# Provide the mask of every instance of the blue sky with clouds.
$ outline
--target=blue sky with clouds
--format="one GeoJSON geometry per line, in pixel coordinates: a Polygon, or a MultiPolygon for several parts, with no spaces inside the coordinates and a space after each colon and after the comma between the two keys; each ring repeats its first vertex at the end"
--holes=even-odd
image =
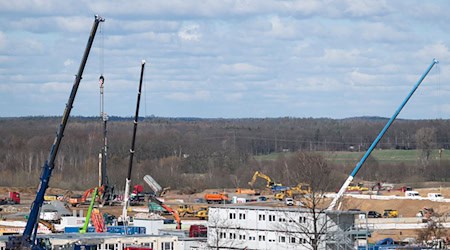
{"type": "Polygon", "coordinates": [[[62,115],[96,14],[103,16],[106,20],[97,34],[72,111],[73,115],[94,116],[99,115],[99,93],[98,78],[101,72],[105,77],[105,111],[110,115],[133,116],[135,108],[141,60],[147,60],[141,114],[171,117],[235,118],[250,117],[320,117],[341,118],[357,116],[391,116],[435,57],[441,62],[430,74],[399,116],[412,119],[437,118],[450,118],[449,66],[450,54],[450,1],[364,1],[348,0],[336,1],[208,0],[200,1],[178,0],[154,1],[150,0],[118,1],[0,0],[0,117],[48,115],[62,115]]]}

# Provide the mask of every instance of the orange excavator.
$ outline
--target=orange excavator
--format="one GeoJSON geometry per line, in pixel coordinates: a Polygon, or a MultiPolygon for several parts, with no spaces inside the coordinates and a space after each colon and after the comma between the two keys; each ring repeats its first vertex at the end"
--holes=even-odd
{"type": "Polygon", "coordinates": [[[153,202],[165,209],[165,210],[173,215],[177,223],[177,225],[176,229],[181,229],[181,220],[179,215],[177,211],[172,209],[154,196],[150,196],[149,199],[153,202]]]}

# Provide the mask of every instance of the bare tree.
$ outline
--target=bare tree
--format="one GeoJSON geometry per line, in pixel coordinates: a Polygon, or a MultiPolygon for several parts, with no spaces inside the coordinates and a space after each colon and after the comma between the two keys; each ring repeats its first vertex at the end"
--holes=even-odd
{"type": "Polygon", "coordinates": [[[308,194],[302,195],[299,199],[303,205],[298,212],[303,215],[297,218],[289,218],[294,223],[289,226],[288,232],[294,239],[298,238],[297,242],[306,245],[313,250],[317,250],[323,245],[330,227],[325,214],[326,205],[324,193],[329,187],[331,180],[331,171],[324,158],[317,154],[302,152],[298,152],[292,157],[286,159],[286,166],[294,179],[299,183],[306,183],[310,185],[311,190],[308,194]]]}
{"type": "Polygon", "coordinates": [[[421,166],[425,168],[427,166],[428,166],[432,150],[435,146],[436,140],[436,128],[425,127],[417,130],[415,137],[417,145],[417,147],[420,151],[421,153],[420,160],[421,166]]]}
{"type": "Polygon", "coordinates": [[[235,228],[227,217],[220,216],[217,210],[212,210],[210,209],[208,213],[208,249],[217,249],[215,250],[226,248],[237,248],[241,245],[238,241],[238,237],[241,237],[237,228],[235,228]]]}

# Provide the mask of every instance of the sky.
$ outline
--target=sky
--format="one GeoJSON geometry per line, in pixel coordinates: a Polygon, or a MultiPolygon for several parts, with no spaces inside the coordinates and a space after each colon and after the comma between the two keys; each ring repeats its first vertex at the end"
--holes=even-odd
{"type": "Polygon", "coordinates": [[[133,1],[79,0],[0,0],[0,117],[43,116],[61,116],[67,102],[96,14],[105,18],[97,32],[71,114],[81,116],[98,116],[100,112],[100,99],[98,79],[101,74],[105,77],[104,110],[109,116],[134,116],[142,60],[146,60],[140,116],[217,118],[324,117],[336,119],[361,116],[391,117],[413,87],[435,58],[439,60],[399,116],[405,119],[450,119],[450,24],[450,1],[427,1],[303,0],[199,0],[137,0],[133,1]]]}

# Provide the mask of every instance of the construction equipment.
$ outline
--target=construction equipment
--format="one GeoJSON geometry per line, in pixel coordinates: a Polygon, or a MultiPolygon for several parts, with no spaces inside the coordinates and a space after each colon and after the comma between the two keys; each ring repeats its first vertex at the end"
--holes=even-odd
{"type": "Polygon", "coordinates": [[[170,187],[168,187],[162,188],[158,182],[156,182],[156,180],[149,175],[145,175],[143,179],[153,191],[155,195],[155,196],[160,197],[164,196],[165,193],[169,190],[170,190],[170,187]]]}
{"type": "Polygon", "coordinates": [[[39,221],[38,222],[43,225],[47,228],[53,233],[56,233],[57,232],[53,223],[50,222],[45,220],[39,219],[39,221]]]}
{"type": "Polygon", "coordinates": [[[187,215],[194,215],[195,213],[195,212],[192,206],[190,205],[182,204],[184,205],[179,205],[177,209],[178,214],[182,217],[185,217],[187,215]]]}
{"type": "Polygon", "coordinates": [[[129,198],[129,203],[131,206],[142,205],[145,201],[146,195],[143,191],[143,186],[139,184],[135,185],[134,184],[133,190],[129,198]]]}
{"type": "Polygon", "coordinates": [[[9,197],[4,198],[0,198],[0,205],[11,205],[20,204],[20,193],[16,192],[9,192],[9,197]]]}
{"type": "Polygon", "coordinates": [[[247,183],[252,187],[252,188],[258,177],[263,179],[266,180],[266,187],[272,190],[277,192],[279,191],[283,191],[288,189],[288,187],[284,186],[283,185],[279,183],[275,183],[270,177],[258,171],[256,171],[253,176],[250,182],[247,183]]]}
{"type": "Polygon", "coordinates": [[[194,216],[201,220],[207,220],[208,218],[208,207],[204,206],[205,207],[200,207],[198,211],[196,212],[194,216]]]}
{"type": "Polygon", "coordinates": [[[129,164],[127,177],[126,177],[124,197],[122,214],[119,218],[120,221],[126,224],[127,224],[129,219],[127,213],[127,211],[129,203],[129,197],[131,177],[132,167],[133,163],[133,159],[135,151],[134,151],[136,135],[137,127],[138,123],[139,111],[141,92],[145,65],[145,60],[142,60],[141,65],[140,79],[138,91],[136,108],[134,120],[133,134],[132,139],[130,151],[129,164]]]}
{"type": "Polygon", "coordinates": [[[177,211],[175,210],[174,210],[165,204],[160,200],[154,196],[149,196],[149,200],[154,203],[155,203],[163,208],[168,212],[173,215],[177,223],[177,225],[176,229],[181,229],[181,220],[177,211]]]}
{"type": "Polygon", "coordinates": [[[225,203],[229,202],[228,194],[224,193],[208,193],[204,195],[204,198],[208,204],[215,203],[225,203]]]}
{"type": "Polygon", "coordinates": [[[386,218],[397,218],[398,216],[398,210],[390,209],[385,209],[383,213],[383,217],[386,218]]]}
{"type": "Polygon", "coordinates": [[[235,192],[238,194],[242,194],[255,195],[260,195],[260,191],[253,189],[237,188],[235,192]]]}
{"type": "Polygon", "coordinates": [[[99,154],[99,187],[101,187],[102,191],[99,195],[100,200],[102,205],[108,202],[111,205],[114,198],[114,187],[110,185],[109,180],[107,174],[107,166],[108,150],[107,129],[108,115],[104,111],[104,83],[105,79],[102,73],[99,78],[100,94],[100,117],[102,118],[103,128],[103,145],[100,153],[99,154]]]}
{"type": "Polygon", "coordinates": [[[337,202],[342,198],[344,193],[349,185],[353,180],[355,176],[378,143],[389,128],[400,112],[414,93],[429,72],[430,72],[434,65],[439,62],[434,58],[431,64],[426,71],[421,77],[402,103],[393,115],[379,134],[372,144],[346,180],[337,194],[332,201],[327,209],[330,210],[334,210],[337,202]]]}
{"type": "Polygon", "coordinates": [[[45,193],[48,187],[51,175],[54,168],[54,164],[64,133],[67,123],[75,98],[83,73],[88,57],[99,23],[104,22],[104,18],[96,15],[91,31],[81,63],[73,85],[71,93],[67,104],[53,144],[48,157],[44,165],[40,179],[40,184],[38,188],[34,202],[32,204],[31,209],[27,223],[23,233],[21,236],[11,236],[8,240],[6,249],[42,249],[36,238],[37,228],[39,216],[39,211],[43,203],[45,193]]]}
{"type": "Polygon", "coordinates": [[[347,191],[351,191],[349,192],[355,191],[360,192],[367,191],[369,190],[366,186],[365,188],[363,183],[357,183],[351,182],[347,188],[347,191]]]}
{"type": "Polygon", "coordinates": [[[82,228],[80,228],[79,233],[86,233],[87,231],[87,230],[91,216],[92,211],[94,206],[95,200],[98,194],[98,188],[95,188],[93,192],[91,201],[86,215],[85,222],[82,228]]]}

